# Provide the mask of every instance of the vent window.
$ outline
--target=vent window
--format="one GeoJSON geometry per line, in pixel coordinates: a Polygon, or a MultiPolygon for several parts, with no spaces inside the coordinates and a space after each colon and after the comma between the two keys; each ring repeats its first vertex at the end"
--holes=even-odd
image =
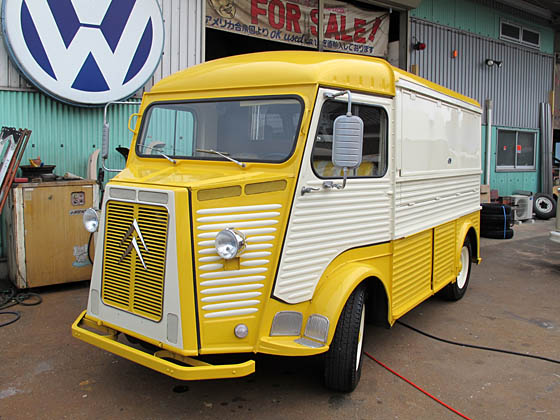
{"type": "Polygon", "coordinates": [[[519,43],[528,46],[535,48],[540,48],[540,33],[538,32],[507,21],[501,21],[500,30],[500,38],[505,40],[519,43]]]}
{"type": "Polygon", "coordinates": [[[537,32],[523,28],[523,43],[530,44],[537,47],[540,45],[540,34],[537,32]]]}
{"type": "Polygon", "coordinates": [[[502,22],[501,29],[501,37],[507,39],[513,39],[511,40],[519,41],[521,36],[521,28],[515,25],[510,24],[505,22],[502,22]]]}

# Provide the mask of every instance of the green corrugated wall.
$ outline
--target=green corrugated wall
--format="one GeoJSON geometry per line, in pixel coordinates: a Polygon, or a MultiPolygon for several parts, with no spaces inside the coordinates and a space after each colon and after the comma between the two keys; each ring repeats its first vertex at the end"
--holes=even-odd
{"type": "MultiPolygon", "coordinates": [[[[534,193],[539,192],[539,174],[536,170],[530,171],[522,171],[496,172],[496,156],[497,134],[498,129],[503,128],[512,129],[509,127],[500,127],[492,126],[491,142],[492,146],[491,154],[490,175],[490,184],[493,189],[498,189],[499,195],[504,196],[510,195],[519,190],[530,191],[534,193]]],[[[482,142],[481,165],[483,170],[481,176],[481,183],[485,182],[486,146],[486,135],[487,125],[482,126],[482,142]]],[[[529,130],[523,129],[523,131],[531,131],[536,133],[536,167],[539,168],[540,153],[538,153],[540,145],[540,133],[535,130],[529,130]]]]}
{"type": "MultiPolygon", "coordinates": [[[[86,176],[88,158],[94,150],[101,149],[101,138],[103,118],[103,108],[85,108],[66,105],[38,92],[0,91],[0,126],[10,126],[31,129],[32,133],[21,163],[23,165],[29,164],[28,159],[40,156],[45,164],[57,166],[54,171],[58,176],[70,172],[82,177],[86,176]]],[[[129,115],[137,111],[138,105],[113,105],[109,108],[108,119],[111,125],[110,150],[107,166],[111,168],[123,168],[125,163],[124,158],[114,150],[116,146],[129,147],[133,135],[127,128],[129,115]]],[[[4,257],[5,232],[2,232],[2,239],[0,243],[0,255],[4,257]]],[[[114,174],[106,173],[106,181],[114,174]]]]}
{"type": "Polygon", "coordinates": [[[422,19],[442,25],[459,29],[490,38],[499,39],[500,27],[500,19],[505,19],[511,22],[520,24],[528,28],[539,32],[541,37],[541,46],[540,50],[545,53],[553,54],[554,50],[554,30],[543,26],[537,25],[530,21],[513,16],[480,4],[473,3],[466,0],[423,0],[418,8],[411,11],[411,16],[422,19]]]}
{"type": "MultiPolygon", "coordinates": [[[[22,160],[22,164],[29,164],[28,159],[40,156],[44,163],[56,165],[55,173],[62,175],[66,172],[71,172],[82,177],[86,176],[88,158],[93,151],[101,147],[101,137],[103,118],[103,108],[85,108],[72,106],[56,101],[41,93],[34,92],[0,91],[0,125],[31,129],[32,133],[26,151],[22,160]]],[[[113,105],[109,108],[108,119],[111,124],[111,150],[120,145],[128,148],[133,135],[127,128],[129,115],[137,111],[137,105],[113,105]]],[[[108,161],[110,166],[124,167],[124,159],[117,153],[112,151],[108,161]]]]}

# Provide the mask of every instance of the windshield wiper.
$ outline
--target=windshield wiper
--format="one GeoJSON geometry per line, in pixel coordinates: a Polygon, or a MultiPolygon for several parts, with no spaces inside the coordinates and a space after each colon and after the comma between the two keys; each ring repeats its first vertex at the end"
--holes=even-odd
{"type": "Polygon", "coordinates": [[[241,167],[244,168],[246,167],[246,164],[230,157],[225,153],[213,150],[214,149],[196,149],[197,152],[207,153],[214,154],[218,155],[230,161],[235,163],[241,167]]]}
{"type": "Polygon", "coordinates": [[[176,160],[170,157],[161,151],[160,149],[144,145],[140,147],[143,147],[154,151],[174,164],[178,163],[177,162],[176,160]]]}

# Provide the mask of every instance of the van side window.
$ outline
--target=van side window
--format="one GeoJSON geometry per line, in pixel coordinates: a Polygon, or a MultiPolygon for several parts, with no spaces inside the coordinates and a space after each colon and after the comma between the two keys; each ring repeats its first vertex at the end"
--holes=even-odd
{"type": "MultiPolygon", "coordinates": [[[[356,169],[349,171],[349,177],[381,177],[386,173],[387,167],[387,115],[383,108],[374,106],[359,104],[353,104],[352,113],[362,118],[364,122],[364,132],[363,157],[361,165],[356,169]]],[[[342,168],[336,168],[331,162],[333,125],[334,121],[338,116],[346,114],[347,110],[347,103],[339,101],[330,100],[325,102],[322,108],[312,154],[312,167],[317,176],[321,178],[335,178],[342,177],[342,168]]]]}

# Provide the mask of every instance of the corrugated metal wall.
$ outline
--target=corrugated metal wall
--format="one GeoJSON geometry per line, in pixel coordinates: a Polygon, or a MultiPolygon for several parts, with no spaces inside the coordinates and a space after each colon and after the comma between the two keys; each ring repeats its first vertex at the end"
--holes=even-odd
{"type": "MultiPolygon", "coordinates": [[[[0,125],[28,128],[33,131],[24,159],[40,156],[45,163],[57,165],[56,173],[71,172],[81,176],[86,176],[87,158],[95,149],[100,147],[103,112],[102,108],[85,108],[70,106],[54,100],[38,91],[26,82],[10,59],[2,39],[0,46],[0,125]]],[[[164,20],[165,38],[163,55],[160,63],[153,76],[143,89],[148,90],[161,79],[177,71],[202,62],[203,40],[203,17],[204,5],[203,0],[159,0],[164,20]]],[[[130,145],[131,134],[127,129],[128,116],[138,108],[128,105],[115,105],[110,108],[109,119],[111,123],[111,150],[120,145],[125,146],[130,145]]],[[[123,161],[119,154],[112,152],[108,164],[112,167],[122,167],[123,161]]]]}
{"type": "Polygon", "coordinates": [[[527,14],[515,8],[493,0],[422,0],[420,5],[417,9],[411,10],[411,16],[416,18],[490,38],[499,39],[500,31],[499,23],[501,19],[520,24],[539,32],[541,36],[541,51],[552,54],[554,50],[554,29],[544,20],[527,14]]]}
{"type": "MultiPolygon", "coordinates": [[[[54,100],[34,88],[22,77],[6,51],[3,39],[0,39],[0,126],[12,126],[31,129],[33,132],[21,164],[28,164],[28,159],[40,156],[45,163],[56,165],[55,173],[62,175],[66,172],[71,172],[80,176],[86,176],[88,158],[94,150],[101,147],[101,129],[103,118],[103,108],[85,108],[70,106],[54,100]]],[[[161,7],[164,20],[165,38],[163,57],[152,78],[136,96],[140,96],[143,90],[148,90],[161,79],[177,71],[201,62],[203,57],[204,0],[158,0],[161,7]]],[[[124,159],[113,149],[118,146],[129,146],[132,135],[127,129],[128,117],[138,109],[135,105],[113,105],[109,111],[108,118],[111,123],[111,134],[110,157],[106,165],[112,168],[124,168],[124,159]]],[[[0,255],[5,255],[3,247],[3,238],[0,238],[0,255]]],[[[107,172],[106,177],[113,175],[107,172]]]]}
{"type": "MultiPolygon", "coordinates": [[[[157,0],[161,8],[164,21],[165,36],[163,54],[162,59],[151,80],[146,84],[145,89],[149,90],[153,85],[163,78],[179,70],[202,62],[203,24],[204,0],[157,0]]],[[[0,89],[13,89],[20,90],[33,88],[20,74],[16,67],[11,61],[5,47],[4,40],[0,39],[0,89]]],[[[0,31],[0,38],[2,38],[2,31],[0,31]]]]}
{"type": "MultiPolygon", "coordinates": [[[[37,92],[0,91],[0,124],[14,127],[31,129],[32,133],[21,164],[29,164],[28,159],[40,156],[43,162],[57,166],[54,172],[61,176],[66,172],[71,172],[82,177],[86,176],[88,157],[95,150],[101,148],[101,132],[103,117],[103,108],[84,108],[67,105],[52,99],[44,94],[37,92]]],[[[110,148],[111,152],[108,163],[111,167],[122,168],[125,160],[114,149],[118,146],[128,147],[132,138],[132,134],[127,127],[129,115],[138,111],[138,105],[114,105],[109,108],[108,119],[111,123],[110,148]]]]}
{"type": "Polygon", "coordinates": [[[539,127],[539,116],[538,107],[540,102],[549,102],[549,93],[553,87],[553,71],[554,57],[517,45],[483,37],[416,19],[411,19],[411,40],[427,43],[426,49],[421,51],[411,50],[410,65],[417,65],[420,76],[473,98],[484,104],[485,99],[490,98],[494,101],[494,125],[535,129],[539,127]],[[502,61],[502,67],[488,67],[485,63],[486,59],[502,61]],[[453,49],[458,51],[458,58],[452,58],[453,49]]]}

